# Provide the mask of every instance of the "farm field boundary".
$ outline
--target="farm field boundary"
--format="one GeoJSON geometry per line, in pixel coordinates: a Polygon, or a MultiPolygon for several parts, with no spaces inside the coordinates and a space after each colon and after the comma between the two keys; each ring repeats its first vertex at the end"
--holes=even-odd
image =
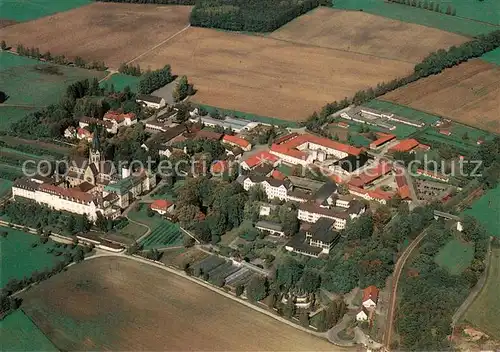
{"type": "Polygon", "coordinates": [[[165,267],[154,269],[149,265],[127,258],[108,257],[92,259],[75,266],[32,289],[23,296],[27,312],[60,350],[83,350],[90,340],[93,350],[103,349],[118,350],[128,349],[137,350],[156,350],[167,345],[173,350],[219,350],[254,349],[258,350],[273,349],[313,350],[322,351],[337,349],[327,342],[246,307],[247,302],[235,302],[225,297],[225,292],[214,292],[199,285],[210,287],[204,283],[193,283],[192,279],[165,267]],[[177,320],[167,334],[163,333],[165,327],[157,322],[161,319],[170,320],[183,315],[186,319],[177,320]],[[82,312],[92,312],[92,324],[88,324],[80,318],[82,312]],[[128,323],[133,318],[136,326],[141,326],[140,331],[128,323]],[[186,331],[191,331],[190,338],[186,340],[186,331]],[[139,313],[149,311],[147,316],[139,313]],[[99,310],[91,309],[99,305],[99,310]],[[214,329],[220,333],[214,335],[214,329]]]}
{"type": "Polygon", "coordinates": [[[390,3],[383,1],[349,0],[334,0],[334,8],[357,11],[362,10],[366,12],[401,21],[418,24],[472,37],[480,34],[484,34],[498,29],[498,26],[456,16],[451,16],[405,5],[394,3],[390,3]]]}
{"type": "Polygon", "coordinates": [[[406,106],[433,114],[442,116],[461,123],[492,132],[500,133],[500,121],[498,117],[498,96],[500,92],[500,67],[496,65],[477,59],[472,59],[459,65],[446,69],[439,74],[426,77],[390,92],[378,99],[406,106]]]}
{"type": "Polygon", "coordinates": [[[485,54],[480,57],[480,59],[498,65],[500,65],[500,48],[498,48],[485,54]]]}
{"type": "Polygon", "coordinates": [[[31,0],[27,1],[11,0],[2,0],[0,3],[0,18],[3,19],[14,20],[20,22],[28,21],[54,14],[60,12],[67,11],[72,9],[90,4],[93,1],[89,0],[31,0]]]}
{"type": "Polygon", "coordinates": [[[321,7],[299,17],[268,35],[276,39],[363,54],[384,58],[399,60],[415,64],[420,62],[431,52],[459,45],[469,40],[467,37],[433,28],[391,19],[359,11],[343,11],[325,7],[321,7]],[[421,38],[418,42],[408,40],[409,35],[421,38]]]}
{"type": "Polygon", "coordinates": [[[488,231],[489,235],[500,238],[500,186],[497,187],[488,191],[481,197],[473,203],[471,207],[462,213],[475,217],[488,231]]]}
{"type": "Polygon", "coordinates": [[[498,301],[498,292],[500,292],[500,247],[492,245],[491,248],[491,256],[489,262],[488,276],[487,276],[485,284],[473,302],[466,311],[462,319],[472,324],[480,330],[485,332],[496,339],[500,339],[500,323],[498,319],[498,314],[500,314],[500,305],[498,301]]]}
{"type": "MultiPolygon", "coordinates": [[[[11,45],[22,44],[27,47],[39,47],[42,52],[49,51],[54,55],[64,55],[70,58],[79,56],[91,61],[101,61],[113,69],[118,69],[119,65],[140,55],[188,25],[191,6],[147,4],[109,3],[92,1],[89,5],[35,20],[30,22],[22,23],[0,29],[0,37],[11,45]],[[66,31],[71,31],[71,35],[60,35],[66,31]]],[[[162,66],[170,62],[164,61],[162,66]]],[[[66,1],[56,0],[57,3],[66,1]]]]}
{"type": "Polygon", "coordinates": [[[22,310],[18,308],[18,310],[10,314],[2,320],[0,320],[0,331],[2,331],[0,342],[0,350],[5,351],[59,351],[52,343],[22,310]]]}

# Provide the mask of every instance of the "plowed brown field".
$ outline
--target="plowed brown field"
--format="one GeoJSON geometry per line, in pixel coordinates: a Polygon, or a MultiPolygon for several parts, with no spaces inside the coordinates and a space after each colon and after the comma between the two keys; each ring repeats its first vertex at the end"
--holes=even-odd
{"type": "Polygon", "coordinates": [[[47,337],[61,350],[169,351],[337,351],[341,349],[323,340],[284,324],[176,275],[157,268],[128,259],[114,257],[93,259],[74,266],[62,273],[36,286],[23,295],[23,308],[47,337]]]}
{"type": "Polygon", "coordinates": [[[342,11],[321,7],[292,21],[271,34],[271,37],[289,41],[354,52],[417,63],[431,52],[440,49],[445,49],[453,45],[459,45],[469,40],[468,38],[455,34],[429,27],[394,20],[358,11],[342,11]]]}
{"type": "Polygon", "coordinates": [[[103,61],[112,68],[117,68],[120,63],[128,61],[176,33],[181,29],[189,24],[190,6],[165,6],[138,4],[96,3],[32,21],[13,25],[0,29],[0,37],[10,45],[14,47],[19,43],[29,47],[38,47],[43,51],[49,50],[53,54],[63,54],[69,57],[81,56],[86,59],[103,61]]]}
{"type": "Polygon", "coordinates": [[[430,76],[384,95],[381,99],[396,103],[434,114],[441,115],[460,122],[489,131],[500,133],[500,67],[480,60],[474,59],[444,71],[438,75],[430,76]]]}
{"type": "Polygon", "coordinates": [[[194,98],[197,102],[220,107],[290,120],[303,120],[315,110],[320,109],[325,103],[351,96],[358,90],[376,86],[377,83],[405,75],[412,71],[413,64],[308,45],[291,43],[266,37],[246,35],[192,27],[157,49],[142,57],[137,62],[143,67],[159,68],[166,63],[171,63],[174,72],[186,74],[198,90],[194,98]]]}

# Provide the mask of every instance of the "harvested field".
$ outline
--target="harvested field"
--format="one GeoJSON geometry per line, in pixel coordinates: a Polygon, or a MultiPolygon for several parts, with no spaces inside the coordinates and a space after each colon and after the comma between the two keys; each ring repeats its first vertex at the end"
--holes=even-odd
{"type": "Polygon", "coordinates": [[[18,23],[17,21],[8,19],[0,19],[0,28],[6,27],[14,24],[18,23]]]}
{"type": "Polygon", "coordinates": [[[431,52],[449,47],[453,45],[460,45],[470,39],[459,35],[420,25],[393,20],[362,12],[342,11],[321,7],[298,18],[272,33],[271,37],[288,41],[342,50],[415,63],[419,62],[431,52]],[[417,37],[421,39],[417,41],[408,40],[409,37],[417,37]]]}
{"type": "Polygon", "coordinates": [[[87,5],[92,1],[88,0],[27,0],[22,1],[18,0],[2,0],[0,3],[0,14],[3,18],[18,21],[29,21],[38,18],[54,14],[55,13],[65,11],[82,6],[87,5]]]}
{"type": "Polygon", "coordinates": [[[198,90],[197,94],[193,97],[196,102],[228,109],[254,113],[259,115],[277,117],[290,121],[303,120],[313,111],[322,107],[325,103],[351,96],[358,90],[374,86],[378,83],[408,74],[413,68],[412,64],[330,49],[292,43],[265,37],[244,35],[201,28],[190,28],[156,50],[140,58],[137,62],[143,67],[158,68],[169,62],[175,72],[186,74],[198,90]]]}
{"type": "Polygon", "coordinates": [[[63,54],[70,57],[80,56],[88,60],[96,60],[103,61],[112,68],[118,68],[119,64],[130,60],[151,48],[180,30],[187,25],[191,6],[164,6],[137,4],[96,3],[36,20],[7,27],[0,29],[0,37],[12,46],[19,43],[29,47],[33,46],[40,47],[41,51],[49,50],[53,54],[63,54]],[[60,35],[63,31],[66,35],[60,35]]]}
{"type": "Polygon", "coordinates": [[[240,351],[245,350],[275,351],[308,350],[340,350],[329,343],[286,325],[178,276],[128,258],[95,258],[72,267],[66,271],[38,285],[23,295],[24,310],[60,350],[165,350],[178,351],[201,350],[209,351],[224,350],[240,351]]]}
{"type": "Polygon", "coordinates": [[[465,124],[493,132],[500,133],[500,122],[498,104],[500,93],[500,67],[478,59],[474,59],[444,71],[439,74],[422,79],[384,95],[380,99],[387,100],[398,104],[405,105],[433,114],[441,115],[465,124]]]}

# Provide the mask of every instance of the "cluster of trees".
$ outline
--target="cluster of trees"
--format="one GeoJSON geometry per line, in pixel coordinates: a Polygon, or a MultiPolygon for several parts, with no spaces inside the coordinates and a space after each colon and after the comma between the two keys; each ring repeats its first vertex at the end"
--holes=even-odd
{"type": "Polygon", "coordinates": [[[142,74],[142,72],[140,67],[137,63],[137,65],[129,65],[125,63],[122,63],[119,67],[118,71],[121,73],[134,76],[141,76],[142,74]]]}
{"type": "Polygon", "coordinates": [[[227,30],[255,32],[270,32],[280,27],[295,18],[321,5],[327,6],[331,6],[331,1],[323,0],[284,0],[286,1],[274,0],[263,1],[255,0],[234,0],[229,3],[224,0],[202,0],[197,2],[191,13],[190,21],[192,25],[202,27],[219,28],[227,30]]]}
{"type": "MultiPolygon", "coordinates": [[[[420,0],[389,0],[389,2],[394,2],[400,4],[402,4],[414,7],[422,8],[428,10],[437,12],[442,13],[441,11],[440,4],[438,3],[434,4],[433,1],[424,0],[423,2],[420,0]]],[[[456,14],[456,9],[448,5],[446,9],[445,14],[455,16],[456,14]]]]}
{"type": "Polygon", "coordinates": [[[195,90],[193,85],[188,82],[188,80],[187,76],[183,75],[179,80],[176,87],[173,92],[172,95],[174,99],[175,102],[179,102],[183,100],[188,96],[195,94],[195,90]]]}
{"type": "Polygon", "coordinates": [[[194,5],[196,1],[197,0],[95,0],[97,1],[106,2],[127,3],[131,3],[150,4],[162,4],[183,5],[194,5]]]}
{"type": "Polygon", "coordinates": [[[59,211],[55,211],[46,206],[37,203],[32,201],[22,201],[18,200],[14,202],[8,202],[0,207],[0,215],[7,215],[10,221],[14,223],[36,229],[41,233],[47,233],[51,231],[56,230],[62,234],[69,235],[86,232],[90,230],[91,225],[86,216],[70,213],[64,213],[59,211]],[[30,213],[30,217],[25,215],[30,213]]]}
{"type": "Polygon", "coordinates": [[[177,205],[175,214],[183,227],[193,230],[200,240],[206,243],[209,242],[216,243],[220,241],[220,236],[231,229],[239,226],[242,222],[244,218],[244,207],[247,200],[247,195],[241,185],[236,182],[222,182],[213,180],[206,177],[200,177],[188,180],[177,192],[177,205]]]}
{"type": "Polygon", "coordinates": [[[453,275],[435,263],[434,259],[439,250],[455,235],[445,227],[443,222],[435,223],[421,245],[418,255],[412,260],[411,269],[416,274],[406,278],[402,283],[402,296],[396,323],[401,344],[399,349],[432,350],[450,349],[449,339],[445,338],[449,335],[452,315],[468,295],[470,288],[475,285],[484,268],[483,262],[486,254],[487,240],[486,232],[472,219],[464,219],[465,225],[463,235],[464,239],[473,241],[475,250],[474,258],[468,268],[458,275],[453,275]]]}
{"type": "Polygon", "coordinates": [[[144,94],[149,94],[158,89],[173,81],[175,78],[172,74],[170,65],[166,65],[161,69],[147,72],[142,75],[138,85],[138,89],[139,93],[144,94]]]}
{"type": "Polygon", "coordinates": [[[331,122],[330,115],[347,107],[352,104],[359,105],[371,100],[398,88],[430,75],[440,73],[445,69],[459,64],[472,58],[480,56],[487,52],[494,50],[500,46],[500,29],[485,35],[481,35],[476,38],[457,47],[453,46],[447,50],[442,49],[432,53],[425,58],[422,62],[416,65],[412,74],[406,77],[395,79],[389,82],[380,83],[374,88],[370,88],[356,92],[354,96],[350,99],[346,98],[339,102],[328,103],[322,109],[319,114],[315,112],[309,117],[305,124],[307,128],[313,131],[321,131],[320,127],[327,122],[331,122]]]}
{"type": "Polygon", "coordinates": [[[0,317],[5,317],[5,316],[19,308],[22,302],[23,301],[19,298],[11,297],[4,293],[0,294],[0,317]]]}
{"type": "Polygon", "coordinates": [[[46,61],[51,62],[62,65],[74,65],[78,67],[102,71],[106,71],[107,67],[102,61],[96,61],[88,62],[82,58],[78,56],[72,61],[63,55],[53,56],[49,51],[42,53],[39,48],[31,47],[32,48],[25,47],[21,44],[16,46],[16,51],[19,55],[33,58],[38,60],[42,59],[46,61]]]}

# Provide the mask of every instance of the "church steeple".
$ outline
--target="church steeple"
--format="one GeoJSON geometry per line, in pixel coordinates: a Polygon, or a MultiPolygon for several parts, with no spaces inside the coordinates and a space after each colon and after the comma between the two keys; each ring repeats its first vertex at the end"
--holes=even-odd
{"type": "Polygon", "coordinates": [[[90,164],[94,164],[96,167],[98,171],[100,166],[101,161],[100,144],[98,133],[98,131],[95,131],[92,140],[91,146],[89,152],[89,158],[90,164]]]}

